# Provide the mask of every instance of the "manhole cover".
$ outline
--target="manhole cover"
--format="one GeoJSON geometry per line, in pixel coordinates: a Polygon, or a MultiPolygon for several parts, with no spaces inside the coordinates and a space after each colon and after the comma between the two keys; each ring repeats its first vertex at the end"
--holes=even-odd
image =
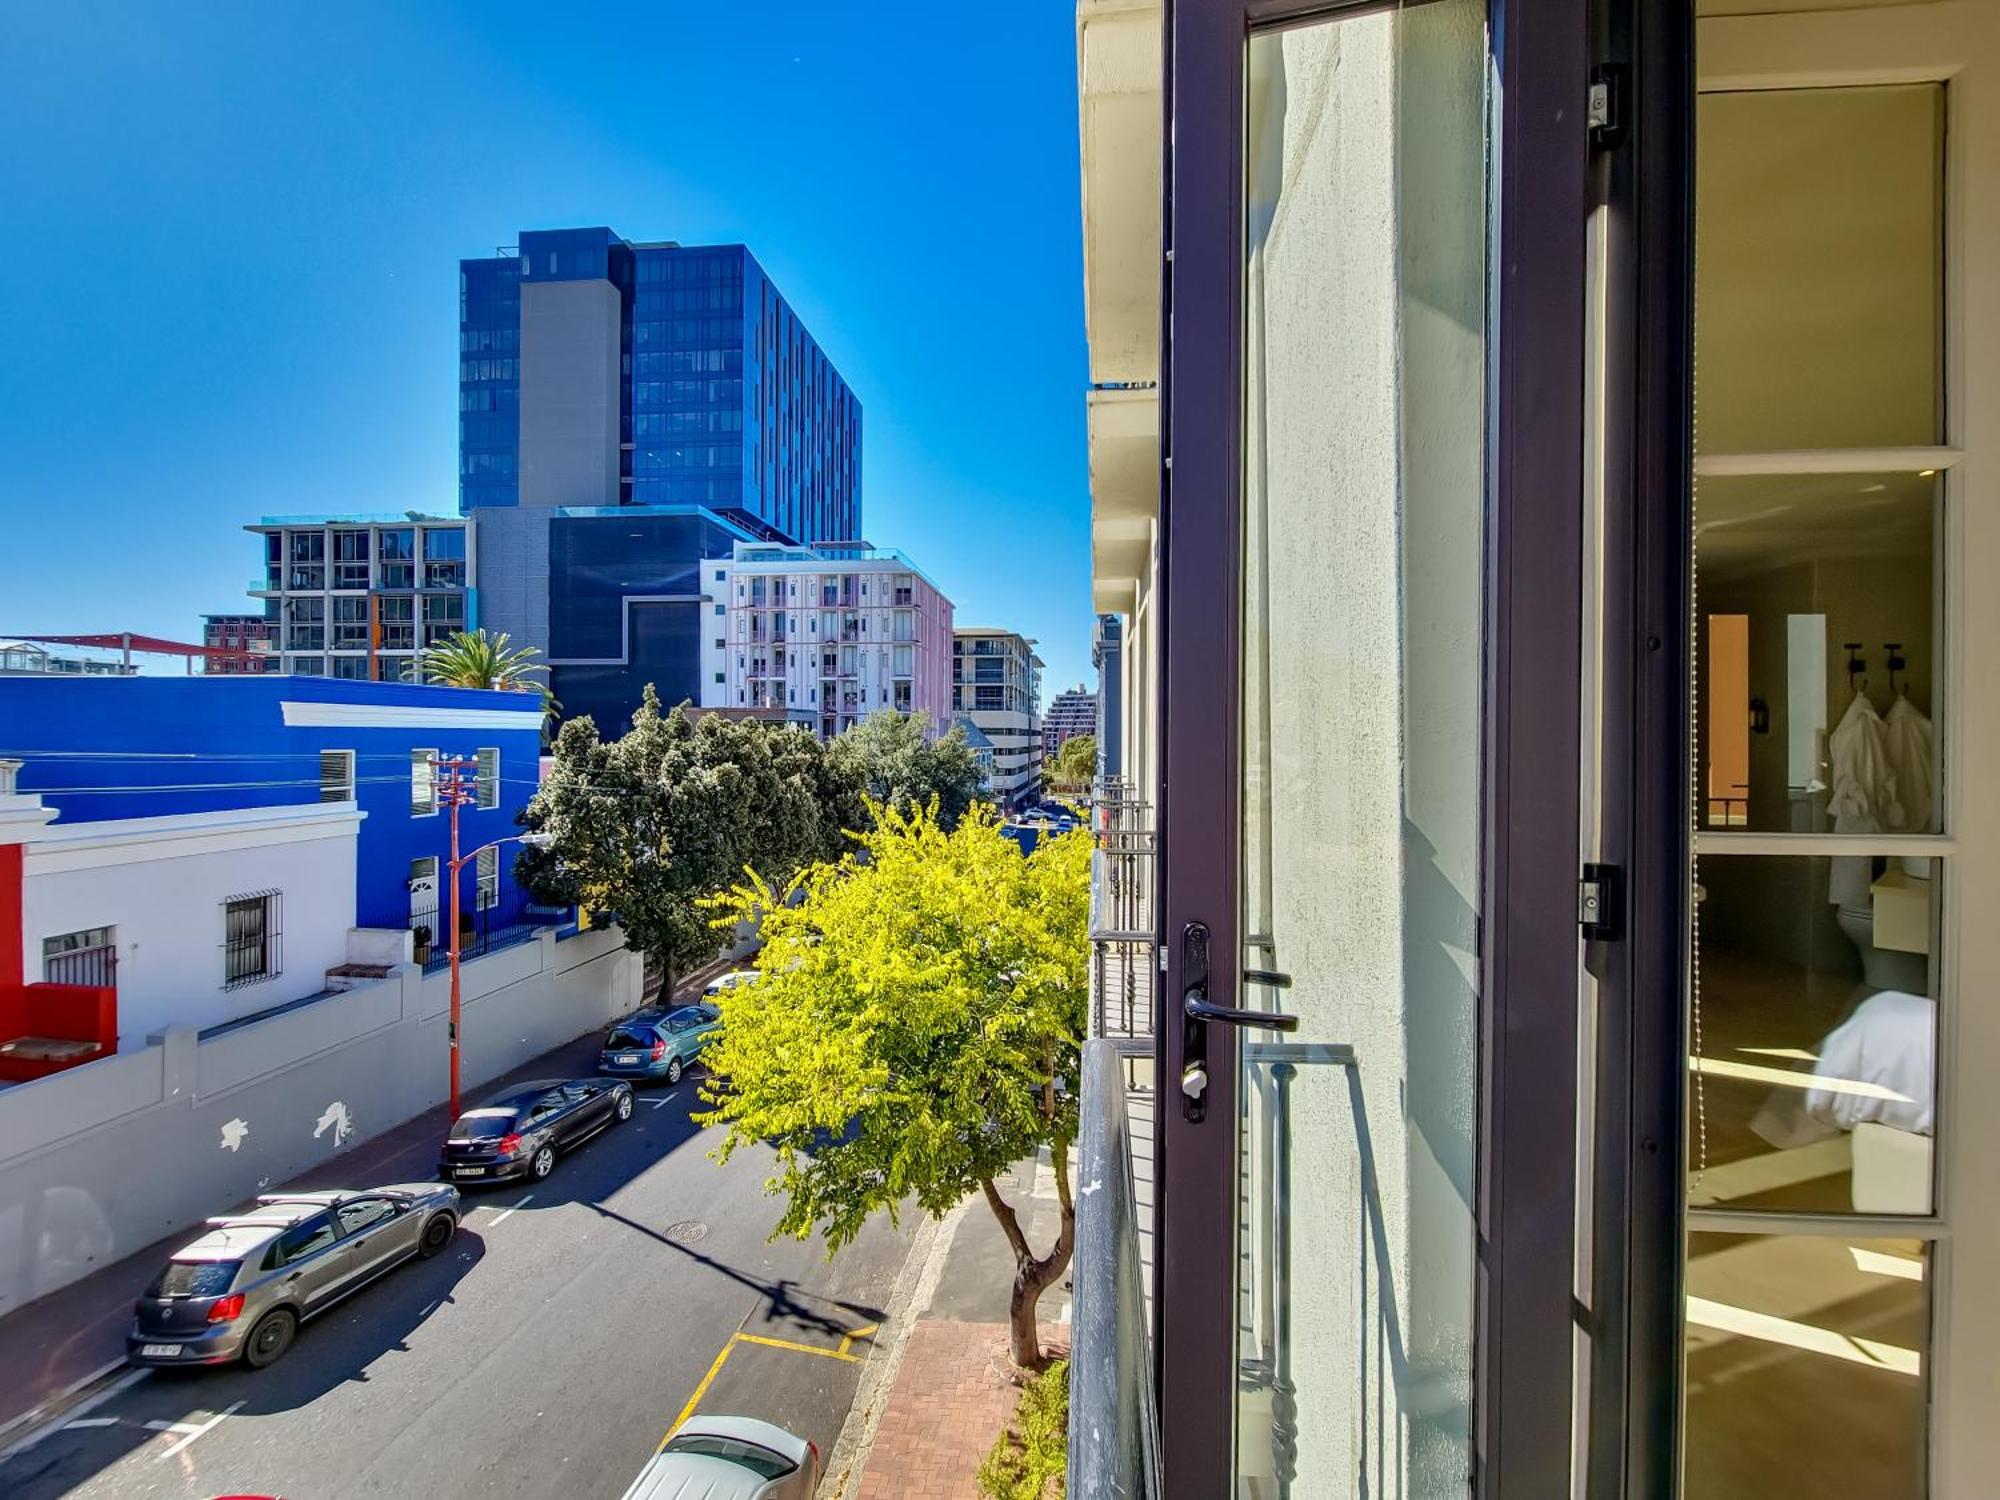
{"type": "Polygon", "coordinates": [[[663,1234],[669,1241],[683,1245],[692,1245],[703,1239],[708,1232],[708,1225],[702,1221],[679,1221],[667,1227],[663,1234]]]}

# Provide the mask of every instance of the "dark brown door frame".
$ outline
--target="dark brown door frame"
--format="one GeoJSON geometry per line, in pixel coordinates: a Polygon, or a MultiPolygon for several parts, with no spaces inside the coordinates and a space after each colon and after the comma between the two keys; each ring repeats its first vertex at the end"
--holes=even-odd
{"type": "MultiPolygon", "coordinates": [[[[1568,1492],[1571,1462],[1578,836],[1585,240],[1590,184],[1586,97],[1591,57],[1587,0],[1491,0],[1488,17],[1495,95],[1489,476],[1485,886],[1482,896],[1481,1106],[1474,1493],[1536,1500],[1568,1492]]],[[[1239,594],[1234,573],[1214,560],[1237,557],[1240,538],[1244,50],[1250,28],[1330,9],[1275,0],[1166,0],[1166,341],[1163,388],[1160,865],[1165,962],[1159,1010],[1158,1367],[1164,1495],[1204,1500],[1233,1491],[1236,1031],[1208,1025],[1206,1120],[1192,1125],[1178,1108],[1187,1041],[1178,1003],[1188,978],[1179,935],[1190,922],[1209,927],[1210,998],[1230,1005],[1239,990],[1235,799],[1239,768],[1234,703],[1240,657],[1239,594]]]]}
{"type": "Polygon", "coordinates": [[[1596,18],[1596,58],[1617,79],[1621,120],[1596,165],[1596,195],[1604,210],[1605,589],[1602,619],[1604,736],[1599,761],[1601,857],[1627,871],[1625,940],[1591,947],[1587,962],[1598,983],[1590,1264],[1583,1324],[1590,1338],[1590,1407],[1585,1471],[1591,1496],[1670,1496],[1678,1493],[1684,1176],[1683,1083],[1689,904],[1689,735],[1693,200],[1693,5],[1603,0],[1596,18]]]}

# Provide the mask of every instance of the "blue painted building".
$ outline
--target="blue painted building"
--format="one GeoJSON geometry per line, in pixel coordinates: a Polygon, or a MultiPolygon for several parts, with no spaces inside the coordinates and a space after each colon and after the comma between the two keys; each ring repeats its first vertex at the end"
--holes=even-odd
{"type": "Polygon", "coordinates": [[[460,506],[474,523],[481,624],[548,653],[552,687],[567,714],[591,713],[606,732],[618,732],[649,681],[667,702],[700,698],[698,650],[709,601],[697,585],[700,558],[727,554],[736,540],[818,543],[860,538],[860,402],[746,247],[631,242],[604,227],[524,232],[502,255],[460,262],[460,506]]]}
{"type": "MultiPolygon", "coordinates": [[[[272,674],[84,679],[0,678],[0,757],[20,759],[19,790],[41,795],[66,824],[241,808],[352,801],[364,815],[357,836],[357,923],[399,929],[439,904],[450,821],[436,791],[439,758],[463,757],[476,765],[476,800],[459,813],[463,851],[519,833],[516,816],[535,791],[539,772],[541,705],[536,695],[272,674]]],[[[527,897],[513,877],[515,845],[497,849],[462,874],[461,900],[489,931],[528,919],[527,897]]]]}

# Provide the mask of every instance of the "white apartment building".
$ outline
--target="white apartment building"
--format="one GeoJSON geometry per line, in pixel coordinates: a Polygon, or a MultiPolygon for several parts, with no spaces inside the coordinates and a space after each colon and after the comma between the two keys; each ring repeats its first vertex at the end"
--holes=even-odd
{"type": "Polygon", "coordinates": [[[1044,758],[1051,761],[1066,741],[1080,735],[1096,735],[1098,719],[1098,701],[1095,693],[1081,684],[1055,695],[1044,717],[1043,730],[1044,758]]]}
{"type": "Polygon", "coordinates": [[[1034,653],[1034,642],[1018,633],[997,628],[971,627],[954,631],[951,689],[953,713],[969,718],[992,742],[995,762],[988,790],[1002,808],[1016,807],[1039,796],[1043,785],[1043,755],[1040,707],[1040,672],[1044,662],[1034,653]]]}
{"type": "Polygon", "coordinates": [[[895,550],[858,545],[817,547],[739,542],[730,557],[702,561],[701,707],[758,711],[805,724],[827,740],[877,711],[924,712],[938,734],[951,724],[949,656],[953,636],[951,603],[908,557],[895,550]]]}

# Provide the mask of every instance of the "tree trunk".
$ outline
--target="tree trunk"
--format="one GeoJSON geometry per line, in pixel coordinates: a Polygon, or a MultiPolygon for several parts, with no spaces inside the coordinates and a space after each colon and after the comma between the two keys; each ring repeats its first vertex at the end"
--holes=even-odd
{"type": "Polygon", "coordinates": [[[1014,1252],[1016,1269],[1009,1302],[1009,1345],[1011,1361],[1022,1370],[1039,1371],[1047,1365],[1040,1346],[1037,1312],[1041,1294],[1060,1279],[1069,1266],[1074,1244],[1074,1209],[1069,1189],[1066,1152],[1059,1148],[1052,1151],[1061,1209],[1060,1227],[1056,1243],[1047,1257],[1036,1257],[1030,1250],[1015,1210],[1001,1197],[991,1179],[982,1179],[981,1187],[1014,1252]]]}

